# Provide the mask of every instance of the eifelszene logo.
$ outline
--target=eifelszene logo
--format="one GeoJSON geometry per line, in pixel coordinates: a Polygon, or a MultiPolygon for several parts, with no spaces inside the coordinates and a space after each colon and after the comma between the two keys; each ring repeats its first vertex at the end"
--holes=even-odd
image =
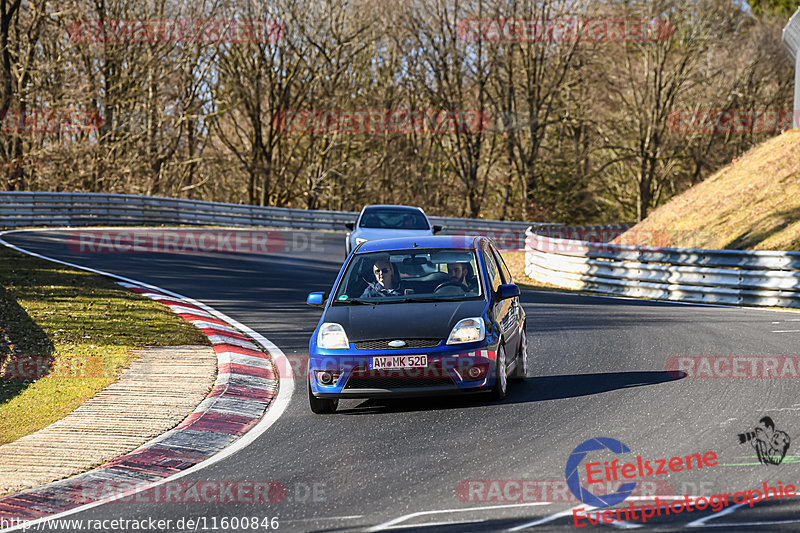
{"type": "Polygon", "coordinates": [[[588,453],[592,451],[607,449],[617,454],[630,452],[630,448],[626,445],[615,439],[604,437],[598,437],[584,441],[571,452],[566,464],[565,474],[568,487],[578,500],[593,506],[603,508],[612,506],[622,502],[631,495],[637,484],[637,482],[623,483],[616,492],[598,496],[594,495],[591,491],[582,485],[578,473],[578,469],[588,453]]]}
{"type": "Polygon", "coordinates": [[[580,482],[579,469],[585,468],[587,481],[590,485],[604,482],[616,483],[632,479],[663,475],[718,465],[717,454],[710,450],[702,455],[698,453],[682,456],[676,456],[658,459],[643,459],[641,455],[634,457],[632,461],[627,463],[621,462],[618,458],[611,461],[601,461],[587,462],[582,468],[581,466],[588,453],[593,451],[608,450],[616,454],[627,453],[631,451],[628,446],[618,440],[606,437],[597,437],[583,442],[572,451],[566,463],[565,474],[568,488],[580,501],[598,508],[604,508],[616,505],[628,498],[637,486],[637,481],[621,483],[616,492],[602,495],[596,495],[580,482]]]}

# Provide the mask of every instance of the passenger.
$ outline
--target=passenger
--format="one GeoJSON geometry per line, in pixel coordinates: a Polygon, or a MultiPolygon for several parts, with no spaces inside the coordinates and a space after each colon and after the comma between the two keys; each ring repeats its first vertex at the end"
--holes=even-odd
{"type": "Polygon", "coordinates": [[[470,263],[451,263],[447,265],[451,283],[458,283],[463,289],[466,292],[477,290],[477,280],[471,274],[470,263]]]}
{"type": "Polygon", "coordinates": [[[373,262],[373,273],[377,283],[372,283],[366,288],[361,297],[368,298],[383,296],[396,296],[403,295],[404,291],[401,287],[401,282],[398,269],[392,265],[388,256],[380,256],[373,262]]]}

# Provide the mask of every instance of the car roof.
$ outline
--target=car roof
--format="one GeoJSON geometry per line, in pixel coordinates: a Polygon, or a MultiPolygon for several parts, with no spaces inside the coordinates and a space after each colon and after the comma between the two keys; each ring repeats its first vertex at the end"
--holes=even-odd
{"type": "Polygon", "coordinates": [[[478,236],[450,235],[438,235],[434,236],[411,236],[367,241],[360,245],[356,253],[381,252],[404,249],[419,248],[440,248],[463,249],[474,250],[478,248],[479,242],[482,237],[478,236]]]}
{"type": "Polygon", "coordinates": [[[362,212],[367,210],[378,209],[406,210],[411,210],[424,213],[424,211],[421,207],[396,204],[371,204],[363,207],[362,212]]]}

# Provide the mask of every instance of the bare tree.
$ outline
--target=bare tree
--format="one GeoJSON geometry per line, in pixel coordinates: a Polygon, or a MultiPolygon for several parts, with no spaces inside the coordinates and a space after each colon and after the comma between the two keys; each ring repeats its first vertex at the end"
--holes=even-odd
{"type": "Polygon", "coordinates": [[[35,83],[34,72],[37,47],[44,23],[46,1],[30,2],[28,9],[20,10],[21,0],[0,0],[0,121],[3,125],[4,134],[0,143],[0,156],[5,163],[0,171],[6,174],[6,186],[8,190],[25,189],[24,176],[25,137],[24,124],[26,120],[26,114],[30,112],[30,86],[35,83]],[[16,123],[16,127],[10,124],[16,123]]]}

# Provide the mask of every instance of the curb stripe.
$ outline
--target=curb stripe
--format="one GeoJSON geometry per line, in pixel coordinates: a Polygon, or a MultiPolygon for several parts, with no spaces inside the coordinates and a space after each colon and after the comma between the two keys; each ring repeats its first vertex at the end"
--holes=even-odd
{"type": "MultiPolygon", "coordinates": [[[[276,375],[269,352],[259,349],[247,335],[185,299],[165,294],[127,282],[117,282],[117,284],[163,304],[198,327],[209,338],[218,357],[218,374],[212,390],[193,412],[174,428],[129,453],[114,459],[100,468],[66,479],[0,498],[0,517],[7,519],[36,519],[82,507],[88,503],[83,492],[87,484],[124,480],[131,480],[139,483],[162,480],[195,466],[226,447],[257,424],[277,395],[276,375]]],[[[150,487],[140,485],[122,498],[150,487]]]]}

